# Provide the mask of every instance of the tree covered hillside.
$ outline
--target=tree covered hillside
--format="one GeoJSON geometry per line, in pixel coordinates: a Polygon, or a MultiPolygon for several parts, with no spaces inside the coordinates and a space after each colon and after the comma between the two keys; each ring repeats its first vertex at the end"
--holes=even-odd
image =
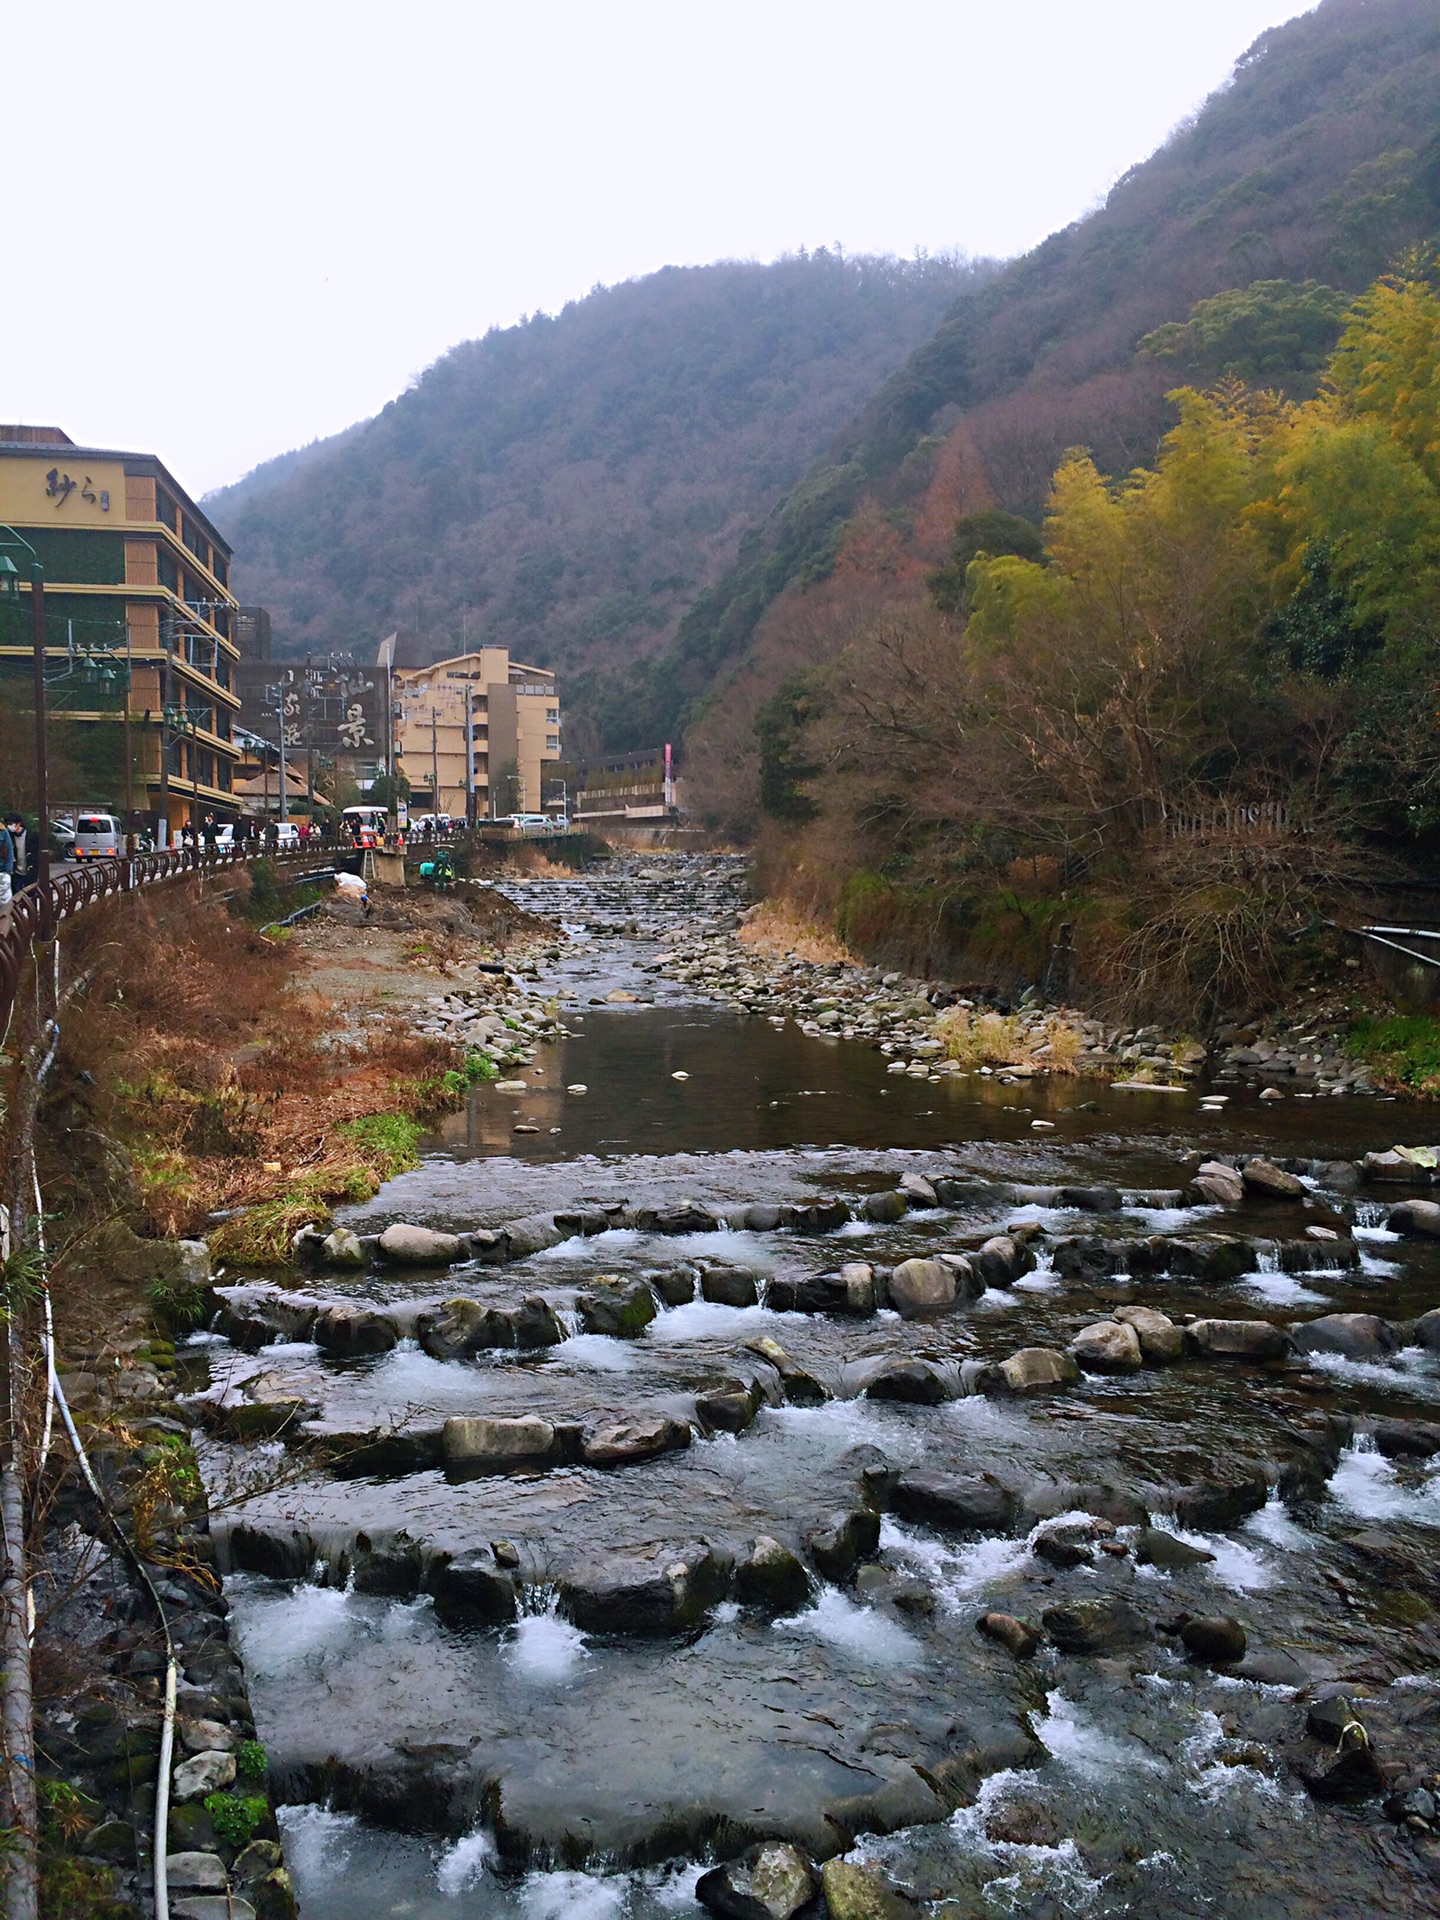
{"type": "Polygon", "coordinates": [[[350,645],[398,626],[438,654],[469,633],[563,671],[625,663],[663,647],[692,600],[733,562],[741,536],[760,521],[869,395],[935,327],[960,294],[983,282],[990,269],[948,260],[845,259],[824,249],[766,265],[738,262],[663,271],[455,347],[370,423],[265,465],[206,503],[236,546],[235,581],[243,599],[269,606],[285,653],[350,645]]]}
{"type": "Polygon", "coordinates": [[[669,732],[698,713],[716,794],[755,795],[753,717],[758,702],[792,668],[848,645],[859,608],[896,595],[922,599],[960,517],[998,506],[1037,519],[1065,449],[1084,444],[1107,472],[1150,461],[1172,417],[1164,396],[1182,380],[1230,371],[1301,397],[1313,388],[1347,303],[1408,244],[1440,231],[1440,10],[1434,0],[1325,0],[1312,12],[1261,37],[1220,92],[1154,156],[1121,178],[1100,211],[1047,241],[949,312],[936,332],[885,383],[742,551],[740,564],[696,602],[668,653],[602,691],[606,729],[615,742],[669,732]]]}

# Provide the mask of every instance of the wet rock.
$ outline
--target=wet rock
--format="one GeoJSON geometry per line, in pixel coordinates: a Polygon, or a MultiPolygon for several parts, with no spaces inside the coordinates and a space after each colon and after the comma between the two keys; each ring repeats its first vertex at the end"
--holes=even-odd
{"type": "Polygon", "coordinates": [[[1440,1452],[1440,1423],[1391,1419],[1376,1420],[1372,1431],[1377,1450],[1388,1457],[1407,1457],[1428,1458],[1440,1452]]]}
{"type": "Polygon", "coordinates": [[[1263,1471],[1240,1466],[1189,1486],[1176,1494],[1175,1511],[1181,1525],[1194,1531],[1209,1531],[1229,1528],[1248,1515],[1263,1508],[1269,1499],[1269,1484],[1263,1471]]]}
{"type": "Polygon", "coordinates": [[[256,1908],[250,1900],[237,1895],[219,1895],[195,1893],[182,1896],[171,1903],[170,1911],[173,1920],[258,1920],[256,1908]]]}
{"type": "Polygon", "coordinates": [[[581,1441],[581,1458],[591,1466],[614,1467],[643,1461],[690,1446],[691,1431],[687,1424],[665,1414],[643,1414],[598,1419],[585,1424],[581,1441]]]}
{"type": "Polygon", "coordinates": [[[1384,1791],[1387,1783],[1382,1767],[1370,1744],[1364,1728],[1353,1720],[1336,1758],[1328,1752],[1322,1759],[1307,1755],[1297,1760],[1296,1769],[1313,1799],[1332,1802],[1357,1801],[1373,1797],[1384,1791]]]}
{"type": "Polygon", "coordinates": [[[1036,1259],[1032,1250],[1013,1234],[991,1236],[970,1258],[972,1266],[986,1288],[1005,1289],[1035,1267],[1036,1259]]]}
{"type": "Polygon", "coordinates": [[[773,1538],[761,1535],[753,1542],[750,1553],[735,1569],[735,1596],[744,1604],[775,1614],[787,1613],[803,1606],[809,1595],[810,1577],[799,1557],[773,1538]]]}
{"type": "Polygon", "coordinates": [[[1421,1200],[1407,1200],[1392,1208],[1386,1222],[1388,1230],[1410,1237],[1440,1238],[1440,1203],[1421,1200]]]}
{"type": "Polygon", "coordinates": [[[438,1308],[423,1310],[416,1319],[417,1340],[425,1352],[435,1358],[444,1360],[468,1357],[482,1350],[507,1347],[513,1344],[513,1324],[501,1309],[485,1306],[472,1299],[460,1297],[443,1301],[438,1308]]]}
{"type": "Polygon", "coordinates": [[[844,1299],[844,1311],[849,1314],[864,1317],[875,1311],[875,1290],[873,1269],[868,1263],[852,1262],[843,1266],[838,1277],[839,1289],[844,1299]]]}
{"type": "Polygon", "coordinates": [[[1239,1205],[1244,1197],[1245,1188],[1243,1179],[1239,1171],[1222,1162],[1208,1161],[1201,1165],[1192,1184],[1199,1198],[1208,1203],[1229,1206],[1239,1205]]]}
{"type": "Polygon", "coordinates": [[[1119,1374],[1139,1371],[1142,1363],[1142,1350],[1137,1331],[1130,1325],[1114,1319],[1095,1323],[1081,1330],[1071,1341],[1069,1350],[1084,1371],[1100,1374],[1119,1374]]]}
{"type": "Polygon", "coordinates": [[[1188,1618],[1181,1627],[1180,1637],[1187,1651],[1197,1662],[1216,1667],[1230,1666],[1243,1659],[1247,1649],[1247,1635],[1241,1623],[1229,1616],[1188,1618]]]}
{"type": "Polygon", "coordinates": [[[1179,1359],[1183,1355],[1184,1343],[1182,1331],[1168,1316],[1156,1309],[1143,1306],[1123,1306],[1116,1310],[1113,1319],[1135,1330],[1143,1359],[1150,1365],[1163,1365],[1179,1359]]]}
{"type": "Polygon", "coordinates": [[[695,1887],[695,1897],[702,1905],[725,1920],[788,1920],[814,1898],[819,1882],[810,1860],[789,1842],[769,1840],[750,1847],[743,1855],[701,1876],[695,1887]]]}
{"type": "Polygon", "coordinates": [[[782,1208],[777,1205],[760,1204],[746,1207],[740,1222],[747,1231],[758,1232],[770,1232],[778,1230],[782,1223],[782,1208]]]}
{"type": "Polygon", "coordinates": [[[904,1261],[890,1272],[887,1290],[890,1305],[905,1318],[945,1311],[954,1305],[956,1297],[956,1279],[953,1271],[939,1261],[915,1258],[904,1261]]]}
{"type": "Polygon", "coordinates": [[[233,1752],[200,1752],[174,1768],[172,1791],[176,1801],[202,1799],[207,1794],[231,1785],[236,1778],[237,1762],[233,1752]]]}
{"type": "Polygon", "coordinates": [[[521,1260],[559,1244],[563,1236],[550,1216],[534,1216],[509,1223],[503,1231],[505,1259],[510,1262],[521,1260]]]}
{"type": "Polygon", "coordinates": [[[431,1567],[425,1584],[433,1597],[437,1616],[447,1624],[504,1624],[518,1617],[519,1588],[515,1573],[497,1562],[493,1549],[475,1549],[465,1553],[437,1560],[431,1567]]]}
{"type": "Polygon", "coordinates": [[[1011,1533],[1019,1508],[1018,1495],[988,1474],[965,1476],[923,1471],[903,1473],[895,1481],[890,1497],[892,1508],[902,1518],[946,1530],[990,1535],[1011,1533]]]}
{"type": "Polygon", "coordinates": [[[1424,1187],[1432,1184],[1432,1171],[1398,1150],[1394,1149],[1381,1152],[1368,1152],[1361,1163],[1361,1170],[1365,1179],[1373,1183],[1407,1185],[1424,1187]]]}
{"type": "Polygon", "coordinates": [[[208,1718],[182,1719],[179,1724],[179,1737],[185,1753],[195,1754],[205,1751],[233,1751],[237,1743],[237,1737],[231,1728],[223,1722],[208,1718]]]}
{"type": "Polygon", "coordinates": [[[554,1310],[542,1296],[532,1295],[524,1298],[518,1307],[505,1311],[511,1331],[510,1344],[521,1350],[534,1350],[559,1344],[566,1336],[554,1310]]]}
{"type": "Polygon", "coordinates": [[[169,1885],[176,1890],[213,1891],[224,1893],[228,1885],[228,1874],[223,1860],[215,1853],[200,1851],[170,1852],[167,1857],[167,1873],[169,1885]]]}
{"type": "Polygon", "coordinates": [[[787,1206],[782,1209],[782,1225],[799,1234],[813,1235],[831,1232],[846,1224],[852,1216],[848,1202],[832,1197],[800,1206],[787,1206]]]}
{"type": "Polygon", "coordinates": [[[473,1229],[464,1236],[470,1258],[478,1264],[486,1266],[504,1265],[508,1256],[508,1241],[505,1232],[491,1229],[473,1229]]]}
{"type": "Polygon", "coordinates": [[[465,1257],[465,1248],[460,1236],[402,1222],[393,1224],[381,1233],[377,1244],[382,1257],[395,1264],[422,1266],[440,1266],[453,1264],[465,1257]]]}
{"type": "Polygon", "coordinates": [[[696,1415],[702,1427],[708,1432],[738,1433],[745,1430],[753,1421],[762,1403],[761,1393],[753,1382],[730,1381],[704,1391],[696,1395],[696,1415]]]}
{"type": "Polygon", "coordinates": [[[1387,1323],[1378,1316],[1364,1313],[1338,1313],[1323,1316],[1311,1321],[1292,1325],[1291,1334],[1296,1346],[1301,1353],[1330,1353],[1361,1361],[1378,1361],[1399,1349],[1399,1341],[1387,1323]]]}
{"type": "Polygon", "coordinates": [[[1067,1570],[1082,1565],[1094,1565],[1093,1536],[1081,1528],[1058,1528],[1039,1533],[1033,1544],[1032,1551],[1035,1557],[1060,1570],[1067,1570]]]}
{"type": "MultiPolygon", "coordinates": [[[[298,1920],[298,1906],[289,1872],[282,1867],[277,1867],[253,1882],[249,1888],[250,1899],[253,1903],[255,1920],[298,1920]]],[[[237,1902],[237,1907],[245,1904],[244,1900],[237,1902]]],[[[237,1912],[234,1920],[242,1920],[237,1912]]]]}
{"type": "Polygon", "coordinates": [[[917,1909],[877,1867],[853,1865],[837,1857],[826,1861],[820,1873],[830,1920],[915,1920],[917,1909]]]}
{"type": "Polygon", "coordinates": [[[1432,1309],[1418,1317],[1414,1324],[1414,1337],[1420,1345],[1430,1350],[1440,1350],[1440,1308],[1432,1309]]]}
{"type": "Polygon", "coordinates": [[[1079,1366],[1071,1356],[1046,1348],[1024,1348],[994,1368],[987,1369],[981,1379],[985,1392],[1020,1395],[1049,1391],[1077,1384],[1080,1378],[1079,1366]]]}
{"type": "Polygon", "coordinates": [[[1122,1258],[1122,1249],[1116,1244],[1093,1235],[1059,1242],[1054,1249],[1053,1262],[1055,1272],[1065,1279],[1092,1285],[1107,1279],[1115,1272],[1122,1258]]]}
{"type": "Polygon", "coordinates": [[[1246,1191],[1255,1197],[1275,1199],[1279,1198],[1292,1199],[1305,1197],[1307,1190],[1299,1178],[1279,1168],[1267,1159],[1256,1157],[1247,1162],[1242,1171],[1241,1176],[1246,1191]]]}
{"type": "Polygon", "coordinates": [[[649,1276],[649,1284],[666,1307],[673,1308],[690,1303],[695,1298],[696,1282],[694,1271],[686,1268],[680,1268],[649,1276]]]}
{"type": "Polygon", "coordinates": [[[860,1207],[861,1216],[868,1221],[879,1224],[893,1224],[904,1218],[910,1204],[907,1195],[901,1191],[890,1191],[866,1196],[860,1207]]]}
{"type": "Polygon", "coordinates": [[[880,1526],[878,1514],[865,1509],[858,1509],[836,1517],[828,1526],[808,1534],[805,1547],[817,1572],[835,1584],[842,1584],[850,1575],[859,1561],[872,1555],[878,1550],[880,1526]]]}
{"type": "Polygon", "coordinates": [[[696,1542],[654,1559],[602,1557],[580,1569],[567,1570],[558,1583],[560,1610],[577,1626],[589,1633],[628,1635],[663,1635],[679,1632],[697,1623],[709,1608],[725,1597],[730,1569],[706,1542],[696,1542]]]}
{"type": "Polygon", "coordinates": [[[1258,1362],[1284,1357],[1293,1351],[1293,1344],[1287,1332],[1267,1321],[1245,1320],[1200,1319],[1193,1322],[1185,1329],[1186,1344],[1190,1351],[1203,1358],[1236,1360],[1258,1362]]]}
{"type": "Polygon", "coordinates": [[[656,1316],[656,1303],[649,1287],[643,1280],[625,1281],[602,1276],[593,1283],[594,1290],[577,1296],[575,1303],[585,1332],[623,1338],[637,1337],[656,1316]]]}
{"type": "Polygon", "coordinates": [[[349,1227],[337,1227],[323,1240],[322,1255],[323,1262],[331,1267],[357,1269],[364,1268],[367,1263],[366,1251],[358,1235],[349,1227]]]}
{"type": "Polygon", "coordinates": [[[922,1208],[934,1208],[938,1203],[938,1197],[934,1185],[925,1176],[912,1172],[904,1175],[899,1182],[899,1190],[914,1206],[922,1208]]]}
{"type": "Polygon", "coordinates": [[[736,1269],[716,1268],[703,1271],[701,1282],[702,1297],[707,1301],[732,1307],[743,1308],[757,1304],[759,1296],[756,1281],[753,1275],[736,1269]]]}
{"type": "Polygon", "coordinates": [[[664,1207],[642,1207],[634,1210],[632,1216],[633,1224],[642,1231],[672,1236],[718,1231],[723,1224],[718,1215],[708,1208],[693,1201],[683,1201],[676,1205],[664,1207]]]}
{"type": "Polygon", "coordinates": [[[1040,1644],[1040,1637],[1034,1628],[1016,1617],[1005,1613],[991,1611],[980,1617],[976,1625],[981,1633],[1003,1645],[1018,1659],[1027,1659],[1033,1656],[1040,1644]]]}
{"type": "Polygon", "coordinates": [[[349,1557],[351,1581],[356,1592],[408,1597],[419,1591],[422,1569],[422,1551],[419,1543],[404,1529],[358,1533],[349,1557]]]}
{"type": "Polygon", "coordinates": [[[1167,1271],[1180,1278],[1193,1279],[1207,1285],[1229,1285],[1257,1266],[1257,1253],[1252,1241],[1234,1236],[1216,1236],[1209,1238],[1162,1238],[1156,1243],[1164,1255],[1164,1263],[1159,1271],[1167,1271]]]}
{"type": "Polygon", "coordinates": [[[1216,1556],[1207,1550],[1195,1547],[1160,1529],[1146,1527],[1141,1530],[1133,1544],[1134,1557],[1138,1565],[1152,1565],[1163,1572],[1185,1571],[1195,1566],[1213,1562],[1216,1556]]]}
{"type": "Polygon", "coordinates": [[[1058,1206],[1072,1210],[1095,1212],[1118,1212],[1123,1204],[1123,1197],[1119,1189],[1103,1186],[1081,1187],[1060,1187],[1057,1197],[1058,1206]]]}
{"type": "Polygon", "coordinates": [[[316,1317],[311,1335],[324,1354],[339,1358],[349,1358],[384,1353],[394,1348],[400,1340],[399,1326],[394,1317],[379,1310],[358,1305],[334,1304],[323,1308],[316,1317]]]}
{"type": "Polygon", "coordinates": [[[829,1390],[814,1376],[801,1366],[770,1336],[760,1336],[747,1343],[747,1349],[767,1362],[778,1374],[786,1401],[796,1405],[820,1405],[831,1398],[829,1390]]]}
{"type": "Polygon", "coordinates": [[[555,1425],[539,1416],[500,1417],[448,1417],[442,1431],[442,1452],[447,1467],[476,1474],[509,1472],[516,1469],[552,1465],[561,1457],[555,1425]]]}
{"type": "Polygon", "coordinates": [[[1124,1599],[1112,1597],[1076,1602],[1047,1609],[1042,1616],[1042,1625],[1061,1652],[1083,1654],[1104,1653],[1134,1645],[1148,1638],[1150,1632],[1148,1621],[1124,1599]]]}
{"type": "Polygon", "coordinates": [[[884,1363],[871,1378],[864,1392],[871,1399],[931,1406],[938,1405],[954,1397],[954,1389],[944,1370],[934,1362],[921,1359],[895,1358],[884,1363]]]}
{"type": "Polygon", "coordinates": [[[218,1290],[219,1310],[215,1327],[235,1345],[247,1351],[254,1351],[276,1342],[303,1341],[309,1339],[321,1304],[303,1295],[283,1293],[271,1288],[243,1286],[218,1290]]]}

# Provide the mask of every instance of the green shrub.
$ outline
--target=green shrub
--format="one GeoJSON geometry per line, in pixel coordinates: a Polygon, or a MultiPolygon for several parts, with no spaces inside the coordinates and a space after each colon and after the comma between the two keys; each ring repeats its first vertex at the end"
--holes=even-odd
{"type": "Polygon", "coordinates": [[[344,1123],[336,1129],[337,1133],[354,1140],[361,1150],[376,1161],[382,1178],[388,1179],[417,1165],[416,1146],[424,1130],[414,1119],[400,1113],[376,1113],[344,1123]]]}
{"type": "Polygon", "coordinates": [[[268,1802],[264,1797],[256,1795],[238,1796],[216,1791],[206,1796],[203,1805],[209,1815],[217,1837],[224,1846],[238,1849],[247,1845],[269,1812],[268,1802]]]}
{"type": "Polygon", "coordinates": [[[255,1740],[246,1740],[240,1744],[237,1755],[237,1769],[240,1776],[246,1779],[259,1779],[268,1771],[268,1757],[262,1744],[255,1740]]]}
{"type": "Polygon", "coordinates": [[[1377,1075],[1419,1094],[1440,1094],[1440,1021],[1426,1015],[1397,1015],[1380,1018],[1368,1017],[1358,1022],[1347,1044],[1349,1051],[1367,1064],[1377,1075]]]}

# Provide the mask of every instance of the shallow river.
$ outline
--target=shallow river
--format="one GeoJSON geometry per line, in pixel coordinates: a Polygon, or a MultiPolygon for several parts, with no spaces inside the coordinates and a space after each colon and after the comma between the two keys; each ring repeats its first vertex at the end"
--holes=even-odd
{"type": "MultiPolygon", "coordinates": [[[[600,1415],[666,1414],[697,1427],[691,1445],[625,1466],[571,1463],[469,1480],[433,1464],[342,1478],[281,1449],[211,1451],[214,1485],[271,1463],[274,1479],[236,1512],[253,1539],[290,1541],[301,1565],[238,1550],[228,1588],[306,1920],[483,1915],[548,1920],[694,1915],[697,1873],[768,1833],[875,1861],[935,1915],[1350,1916],[1440,1912],[1428,1835],[1386,1817],[1383,1792],[1348,1804],[1317,1801],[1302,1784],[1307,1704],[1342,1680],[1397,1791],[1431,1778],[1440,1760],[1434,1548],[1440,1526],[1440,1455],[1377,1450],[1376,1421],[1440,1422],[1440,1361],[1405,1324],[1440,1302],[1440,1255],[1385,1231],[1389,1198],[1331,1166],[1427,1132],[1424,1114],[1377,1100],[1249,1101],[1202,1113],[1194,1095],[1118,1094],[1085,1082],[888,1076],[881,1053],[723,1011],[637,970],[656,949],[620,929],[695,909],[679,886],[621,879],[526,888],[525,904],[591,930],[549,974],[572,1034],[536,1052],[545,1090],[512,1096],[482,1086],[430,1142],[422,1164],[350,1216],[362,1232],[402,1219],[460,1232],[563,1210],[613,1215],[507,1266],[327,1277],[310,1291],[385,1305],[465,1296],[500,1307],[543,1295],[571,1337],[533,1350],[437,1359],[410,1337],[378,1356],[341,1362],[298,1340],[243,1354],[212,1336],[193,1357],[219,1383],[264,1374],[314,1404],[333,1433],[430,1432],[451,1415],[536,1415],[580,1428],[600,1415]],[[1285,1327],[1335,1311],[1378,1314],[1399,1327],[1391,1352],[1257,1365],[1191,1358],[1025,1400],[974,1390],[981,1365],[1034,1345],[1059,1349],[1122,1302],[1285,1327]],[[810,1556],[805,1590],[784,1607],[751,1606],[733,1584],[672,1631],[581,1630],[566,1594],[612,1559],[743,1561],[762,1536],[810,1556]],[[883,1271],[912,1256],[965,1251],[1009,1227],[1032,1228],[1033,1267],[934,1318],[776,1311],[784,1287],[862,1260],[883,1271]],[[459,1555],[499,1542],[519,1564],[519,1617],[490,1626],[443,1609],[404,1572],[356,1575],[364,1551],[399,1538],[404,1554],[459,1555]],[[1124,1599],[1143,1624],[1127,1641],[1020,1661],[975,1629],[988,1609],[1023,1617],[1097,1598],[1124,1599]],[[884,1193],[912,1172],[967,1180],[950,1204],[810,1234],[745,1223],[746,1208],[884,1193]],[[1260,1153],[1306,1163],[1310,1201],[1199,1208],[1179,1199],[1200,1158],[1260,1153]],[[695,1396],[756,1374],[751,1341],[768,1335],[828,1397],[775,1391],[743,1432],[704,1431],[695,1396]],[[989,1476],[1008,1506],[1001,1525],[960,1527],[900,1514],[882,1489],[919,1473],[989,1476]],[[1219,1280],[1126,1271],[1127,1245],[1224,1233],[1260,1242],[1246,1270],[1219,1280]],[[580,1299],[600,1274],[653,1283],[659,1309],[635,1338],[583,1331],[580,1299]],[[1184,1493],[1239,1466],[1264,1470],[1270,1497],[1229,1525],[1181,1524],[1184,1493]],[[823,1578],[807,1541],[837,1517],[880,1507],[878,1551],[823,1578]],[[1223,1672],[1192,1664],[1171,1627],[1185,1613],[1239,1619],[1247,1657],[1223,1672]],[[928,1405],[871,1397],[865,1389],[896,1358],[924,1358],[946,1388],[928,1405]],[[1119,1188],[1125,1205],[1102,1214],[1015,1196],[1015,1186],[1119,1188]],[[1135,1558],[1144,1516],[1206,1557],[1169,1572],[1135,1558]],[[658,1232],[632,1215],[688,1201],[725,1218],[719,1230],[658,1232]],[[1067,1277],[1058,1247],[1087,1235],[1108,1242],[1107,1257],[1067,1277]],[[1068,1519],[1080,1557],[1035,1552],[1068,1519]],[[654,1004],[591,1004],[619,985],[654,1004]]],[[[724,912],[726,875],[717,869],[704,909],[724,912]]]]}

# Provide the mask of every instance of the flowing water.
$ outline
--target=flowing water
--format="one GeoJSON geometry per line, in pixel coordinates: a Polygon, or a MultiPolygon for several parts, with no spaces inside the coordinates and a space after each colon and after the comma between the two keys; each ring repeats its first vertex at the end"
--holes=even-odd
{"type": "Polygon", "coordinates": [[[1293,1768],[1312,1691],[1343,1680],[1409,1784],[1440,1766],[1434,1555],[1440,1536],[1440,1475],[1423,1455],[1387,1457],[1368,1435],[1376,1419],[1440,1420],[1440,1357],[1404,1337],[1396,1353],[1263,1369],[1212,1360],[1102,1377],[1038,1402],[970,1392],[979,1366],[1029,1346],[1059,1347],[1125,1299],[1184,1314],[1293,1322],[1353,1310],[1404,1323],[1440,1302],[1438,1257],[1386,1233],[1384,1208],[1311,1175],[1315,1198],[1354,1218],[1359,1265],[1324,1267],[1315,1240],[1297,1260],[1287,1208],[1193,1208],[1178,1200],[1200,1154],[1255,1152],[1335,1163],[1425,1132],[1424,1116],[1371,1100],[1252,1102],[1202,1113],[1195,1097],[1114,1093],[1088,1082],[887,1076],[881,1054],[732,1013],[641,971],[676,913],[727,914],[734,870],[676,862],[523,889],[524,904],[567,923],[573,938],[543,987],[564,995],[569,1036],[537,1053],[545,1090],[515,1096],[482,1086],[430,1141],[422,1164],[351,1215],[362,1232],[400,1218],[460,1232],[560,1210],[703,1204],[727,1220],[722,1230],[662,1234],[632,1223],[572,1236],[509,1266],[323,1280],[325,1295],[405,1305],[463,1294],[496,1306],[543,1294],[573,1336],[545,1349],[434,1359],[411,1338],[375,1357],[339,1362],[298,1341],[243,1355],[210,1335],[190,1363],[219,1386],[264,1376],[318,1406],[330,1432],[425,1431],[452,1415],[525,1415],[582,1423],[605,1411],[694,1417],[696,1394],[746,1373],[748,1342],[769,1335],[831,1394],[820,1404],[765,1404],[751,1425],[641,1462],[459,1479],[434,1466],[344,1478],[281,1448],[209,1450],[215,1487],[256,1477],[232,1521],[316,1561],[231,1574],[227,1585],[306,1920],[477,1915],[547,1920],[693,1915],[697,1873],[768,1833],[875,1860],[935,1915],[1338,1916],[1440,1912],[1424,1834],[1413,1841],[1370,1800],[1339,1807],[1312,1800],[1293,1768]],[[886,1471],[994,1475],[1018,1502],[1008,1529],[962,1533],[885,1512],[874,1558],[777,1609],[717,1599],[680,1632],[585,1632],[566,1615],[565,1583],[617,1555],[667,1566],[699,1541],[742,1558],[762,1535],[796,1549],[834,1516],[861,1508],[886,1471]],[[1018,1225],[1038,1228],[1036,1267],[936,1320],[776,1311],[785,1284],[862,1260],[886,1268],[1018,1225]],[[506,1543],[521,1564],[522,1612],[502,1625],[456,1624],[406,1575],[358,1575],[361,1548],[400,1537],[441,1555],[506,1543]],[[1018,1662],[974,1628],[991,1608],[1035,1620],[1047,1607],[1114,1594],[1150,1623],[1139,1644],[1018,1662]],[[747,1227],[745,1208],[886,1191],[908,1172],[972,1176],[964,1201],[815,1235],[747,1227]],[[677,1274],[755,1282],[750,1304],[698,1297],[662,1309],[637,1338],[580,1332],[578,1299],[600,1274],[662,1282],[677,1274]],[[1126,1275],[1124,1242],[1222,1231],[1264,1240],[1250,1270],[1222,1283],[1126,1275]],[[1104,1509],[1133,1549],[1138,1510],[1211,1557],[1175,1573],[1104,1552],[1061,1567],[1034,1547],[1104,1509]],[[1267,1466],[1270,1501],[1232,1526],[1199,1530],[1175,1519],[1177,1493],[1240,1459],[1267,1466]],[[1181,1613],[1238,1617],[1250,1652],[1228,1673],[1191,1665],[1167,1626],[1181,1613]],[[900,1355],[929,1359],[955,1396],[922,1406],[866,1397],[865,1386],[900,1355]],[[1122,1188],[1128,1204],[1102,1218],[1012,1196],[1014,1186],[1099,1183],[1122,1188]],[[1065,1279],[1053,1265],[1055,1243],[1097,1232],[1116,1244],[1111,1272],[1065,1279]],[[1317,1420],[1331,1413],[1348,1422],[1316,1467],[1317,1420]],[[604,1003],[618,985],[643,1002],[604,1003]]]}

